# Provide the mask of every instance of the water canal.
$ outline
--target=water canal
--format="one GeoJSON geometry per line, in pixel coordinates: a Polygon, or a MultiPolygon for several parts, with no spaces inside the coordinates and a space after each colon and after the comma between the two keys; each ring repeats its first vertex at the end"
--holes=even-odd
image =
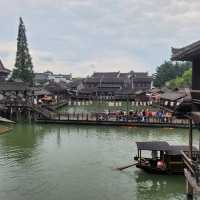
{"type": "MultiPolygon", "coordinates": [[[[38,124],[32,125],[18,124],[12,132],[0,136],[0,199],[7,200],[39,200],[43,199],[54,200],[103,200],[175,200],[184,199],[185,184],[183,176],[157,176],[147,174],[133,167],[122,172],[112,170],[113,167],[129,164],[136,152],[136,148],[135,141],[164,140],[174,144],[187,144],[187,129],[151,129],[119,127],[108,127],[53,125],[42,125],[38,124]]],[[[197,133],[194,140],[198,141],[198,135],[197,133]]]]}

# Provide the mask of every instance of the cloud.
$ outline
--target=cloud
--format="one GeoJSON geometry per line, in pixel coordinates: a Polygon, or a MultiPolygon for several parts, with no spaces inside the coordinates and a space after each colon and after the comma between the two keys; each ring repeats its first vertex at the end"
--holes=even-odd
{"type": "Polygon", "coordinates": [[[5,41],[0,43],[0,55],[5,62],[9,65],[14,62],[17,27],[18,22],[17,18],[22,15],[27,29],[27,34],[30,50],[32,54],[35,70],[40,71],[50,69],[56,72],[71,72],[77,75],[84,75],[93,71],[97,71],[106,70],[123,71],[131,69],[136,71],[143,70],[153,72],[156,66],[160,64],[165,60],[170,58],[170,46],[180,47],[199,39],[200,25],[199,27],[200,9],[200,0],[170,0],[166,1],[154,0],[88,0],[60,0],[56,1],[52,0],[12,0],[12,5],[7,1],[0,1],[0,7],[4,8],[0,14],[0,23],[2,30],[0,34],[0,41],[5,41]]]}

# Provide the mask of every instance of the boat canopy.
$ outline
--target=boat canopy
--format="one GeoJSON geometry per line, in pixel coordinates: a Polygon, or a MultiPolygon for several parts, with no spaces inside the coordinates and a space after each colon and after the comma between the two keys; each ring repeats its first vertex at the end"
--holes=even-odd
{"type": "MultiPolygon", "coordinates": [[[[138,150],[142,150],[157,151],[164,151],[169,155],[181,155],[181,151],[189,151],[189,146],[187,145],[169,145],[167,142],[163,141],[151,141],[149,142],[136,142],[138,150]]],[[[193,151],[198,151],[198,149],[197,148],[193,146],[193,151]]]]}
{"type": "Polygon", "coordinates": [[[168,151],[170,150],[170,146],[167,142],[163,141],[152,141],[148,142],[136,142],[138,150],[147,150],[154,151],[152,150],[159,151],[168,151]]]}
{"type": "MultiPolygon", "coordinates": [[[[170,155],[181,155],[181,151],[189,151],[189,146],[187,145],[170,145],[170,150],[167,151],[167,154],[170,155]]],[[[192,148],[193,151],[198,151],[198,149],[197,148],[193,146],[193,150],[192,148]]]]}

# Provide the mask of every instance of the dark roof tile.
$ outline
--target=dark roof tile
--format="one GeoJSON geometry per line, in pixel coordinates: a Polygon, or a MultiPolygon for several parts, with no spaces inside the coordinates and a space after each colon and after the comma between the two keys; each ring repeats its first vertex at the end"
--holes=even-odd
{"type": "Polygon", "coordinates": [[[172,46],[172,55],[171,60],[182,61],[191,61],[193,57],[198,56],[196,55],[200,55],[200,40],[198,41],[193,43],[182,48],[173,48],[172,46]]]}

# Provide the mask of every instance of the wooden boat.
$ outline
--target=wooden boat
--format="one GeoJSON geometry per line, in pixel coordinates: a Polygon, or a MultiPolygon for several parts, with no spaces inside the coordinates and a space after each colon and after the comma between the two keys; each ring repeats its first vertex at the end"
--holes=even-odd
{"type": "MultiPolygon", "coordinates": [[[[189,150],[189,146],[179,145],[170,145],[166,142],[162,141],[153,141],[151,142],[136,142],[138,151],[138,155],[133,158],[137,161],[136,166],[136,167],[150,173],[161,174],[183,174],[183,170],[185,166],[183,161],[181,152],[184,151],[184,152],[188,152],[189,150]]],[[[193,147],[193,151],[197,151],[197,148],[193,147]]]]}

